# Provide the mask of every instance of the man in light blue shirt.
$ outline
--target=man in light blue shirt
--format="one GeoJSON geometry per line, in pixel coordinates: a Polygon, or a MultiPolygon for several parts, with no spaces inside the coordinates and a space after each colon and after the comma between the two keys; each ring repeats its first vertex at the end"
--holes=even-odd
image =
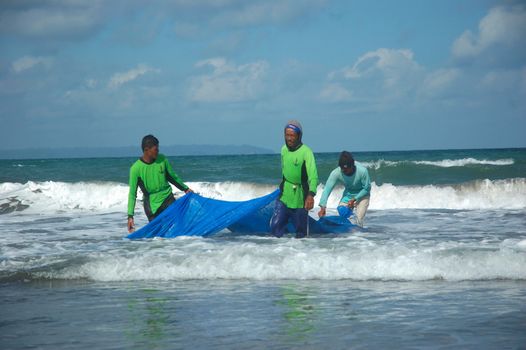
{"type": "Polygon", "coordinates": [[[326,215],[326,209],[327,201],[334,187],[338,183],[343,184],[345,188],[339,206],[346,206],[355,211],[356,224],[363,227],[365,215],[369,205],[370,193],[371,185],[368,171],[362,164],[355,162],[351,152],[343,151],[340,155],[338,167],[332,171],[327,181],[319,204],[321,208],[318,214],[320,218],[326,215]]]}

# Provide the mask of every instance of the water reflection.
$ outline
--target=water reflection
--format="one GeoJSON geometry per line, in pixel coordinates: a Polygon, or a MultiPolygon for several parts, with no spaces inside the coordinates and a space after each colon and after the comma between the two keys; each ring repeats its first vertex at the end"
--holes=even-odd
{"type": "Polygon", "coordinates": [[[296,285],[287,285],[280,288],[281,299],[275,303],[283,308],[283,318],[285,321],[285,334],[292,340],[303,340],[307,339],[309,335],[315,331],[315,322],[318,318],[319,311],[317,306],[314,305],[312,296],[317,294],[308,289],[300,288],[296,285]]]}
{"type": "Polygon", "coordinates": [[[150,349],[159,348],[169,333],[173,333],[173,329],[168,330],[169,318],[166,308],[168,300],[166,297],[159,296],[159,291],[154,289],[141,289],[143,296],[130,299],[127,306],[129,318],[129,324],[126,334],[129,340],[136,344],[140,344],[150,349]]]}

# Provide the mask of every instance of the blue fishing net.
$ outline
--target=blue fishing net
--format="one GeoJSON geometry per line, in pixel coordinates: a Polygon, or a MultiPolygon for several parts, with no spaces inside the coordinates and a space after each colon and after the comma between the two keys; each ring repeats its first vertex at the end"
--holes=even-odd
{"type": "MultiPolygon", "coordinates": [[[[171,205],[156,218],[140,229],[128,235],[127,238],[134,239],[159,237],[170,238],[181,236],[210,236],[227,228],[232,232],[246,234],[265,234],[270,232],[270,221],[274,208],[274,202],[279,196],[279,189],[265,196],[246,201],[225,201],[203,197],[195,193],[189,193],[180,198],[171,205]]],[[[328,216],[317,221],[310,217],[309,225],[310,233],[339,233],[350,232],[356,227],[344,218],[328,216]]],[[[293,232],[294,228],[289,224],[289,232],[293,232]]]]}

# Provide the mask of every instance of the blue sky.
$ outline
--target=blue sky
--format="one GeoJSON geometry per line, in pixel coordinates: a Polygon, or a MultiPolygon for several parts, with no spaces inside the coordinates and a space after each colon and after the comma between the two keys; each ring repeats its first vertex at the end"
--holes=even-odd
{"type": "Polygon", "coordinates": [[[304,141],[316,151],[360,151],[462,148],[526,147],[526,3],[521,1],[457,0],[442,1],[406,0],[397,1],[251,0],[83,1],[79,0],[23,1],[7,0],[0,7],[0,149],[55,147],[104,147],[138,145],[143,134],[153,133],[165,144],[248,144],[278,150],[283,143],[282,128],[287,119],[298,119],[304,125],[304,141]]]}

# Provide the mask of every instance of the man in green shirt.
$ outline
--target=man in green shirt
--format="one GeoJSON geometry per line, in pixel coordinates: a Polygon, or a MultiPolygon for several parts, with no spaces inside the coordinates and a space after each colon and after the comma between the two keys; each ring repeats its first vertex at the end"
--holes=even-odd
{"type": "Polygon", "coordinates": [[[318,183],[318,175],[314,156],[312,150],[301,142],[303,133],[301,124],[295,120],[291,120],[286,125],[284,130],[285,134],[285,144],[281,150],[282,181],[280,185],[280,196],[276,202],[274,212],[270,224],[272,234],[280,238],[285,232],[289,220],[291,220],[296,230],[296,238],[301,238],[306,236],[308,225],[308,211],[312,209],[314,205],[314,199],[318,183]]]}
{"type": "Polygon", "coordinates": [[[337,182],[345,186],[339,206],[344,206],[350,209],[355,209],[356,224],[363,227],[365,215],[369,205],[371,185],[369,174],[367,169],[361,164],[355,161],[351,153],[346,151],[340,153],[339,166],[332,171],[327,181],[319,203],[321,209],[318,214],[320,218],[326,215],[326,207],[329,196],[337,182]]]}
{"type": "Polygon", "coordinates": [[[134,231],[134,211],[136,202],[137,188],[140,187],[143,194],[143,199],[144,211],[150,222],[175,201],[170,183],[174,184],[178,189],[187,193],[192,190],[178,177],[166,157],[159,153],[159,140],[152,135],[147,135],[142,140],[142,144],[143,156],[130,167],[129,185],[128,210],[128,232],[134,231]]]}

